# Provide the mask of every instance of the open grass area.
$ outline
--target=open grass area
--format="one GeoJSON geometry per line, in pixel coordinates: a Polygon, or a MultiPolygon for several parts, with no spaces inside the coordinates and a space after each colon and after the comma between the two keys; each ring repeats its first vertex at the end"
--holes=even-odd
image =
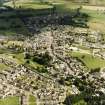
{"type": "Polygon", "coordinates": [[[15,97],[10,97],[2,99],[0,99],[0,105],[20,105],[19,101],[19,97],[17,97],[13,96],[15,97]]]}
{"type": "Polygon", "coordinates": [[[43,71],[43,73],[47,72],[47,69],[45,69],[44,65],[42,65],[34,61],[33,62],[33,57],[29,58],[31,59],[26,59],[24,58],[24,54],[23,53],[19,53],[17,54],[13,54],[14,59],[16,60],[18,64],[22,64],[28,67],[32,68],[33,72],[34,70],[38,70],[37,71],[42,73],[43,71]]]}
{"type": "Polygon", "coordinates": [[[29,105],[37,105],[36,102],[36,98],[32,95],[30,95],[29,98],[29,105]]]}
{"type": "Polygon", "coordinates": [[[7,67],[6,65],[1,63],[0,66],[0,72],[3,70],[8,69],[8,65],[7,67]]]}
{"type": "Polygon", "coordinates": [[[17,54],[13,54],[15,60],[16,58],[17,62],[17,63],[22,64],[26,63],[25,62],[24,55],[23,53],[19,53],[17,54]]]}
{"type": "MultiPolygon", "coordinates": [[[[45,71],[44,65],[42,65],[34,61],[33,62],[33,57],[28,58],[30,59],[25,59],[25,54],[22,52],[18,52],[8,49],[0,49],[0,56],[1,56],[7,59],[8,57],[8,59],[13,61],[17,63],[18,64],[22,64],[33,68],[33,70],[36,70],[36,68],[38,72],[42,72],[45,71]]],[[[0,64],[0,70],[8,69],[8,67],[6,65],[2,64],[0,64]]]]}
{"type": "Polygon", "coordinates": [[[29,2],[30,3],[25,3],[21,4],[23,3],[17,4],[17,6],[21,6],[21,8],[27,8],[31,9],[29,8],[34,9],[43,9],[52,8],[52,6],[50,5],[41,3],[29,2]]]}
{"type": "Polygon", "coordinates": [[[23,58],[25,57],[23,53],[19,53],[17,54],[13,54],[15,60],[16,58],[19,64],[25,64],[27,60],[29,61],[29,65],[35,68],[39,66],[42,66],[37,63],[32,61],[32,58],[28,59],[23,58]]]}
{"type": "Polygon", "coordinates": [[[104,16],[105,18],[105,14],[103,12],[99,11],[92,10],[82,9],[82,13],[83,12],[87,13],[90,17],[90,19],[95,20],[101,20],[101,21],[105,20],[104,16]]]}
{"type": "Polygon", "coordinates": [[[65,3],[61,4],[54,4],[56,7],[56,11],[59,13],[70,13],[74,10],[72,9],[76,9],[81,6],[74,4],[70,3],[66,4],[68,3],[65,4],[65,3]]]}
{"type": "MultiPolygon", "coordinates": [[[[35,2],[16,2],[16,7],[26,8],[33,9],[41,9],[52,8],[52,6],[48,4],[35,2]]],[[[11,2],[9,3],[4,4],[7,5],[11,7],[13,7],[12,3],[11,2]]]]}
{"type": "Polygon", "coordinates": [[[84,100],[82,96],[76,96],[73,98],[72,99],[73,103],[72,101],[73,105],[87,105],[87,104],[84,100]]]}
{"type": "Polygon", "coordinates": [[[102,59],[98,57],[94,57],[91,55],[77,52],[72,52],[69,54],[73,57],[76,57],[84,63],[89,69],[93,69],[98,68],[105,67],[105,60],[102,59]]]}
{"type": "MultiPolygon", "coordinates": [[[[34,1],[30,1],[24,2],[26,1],[22,2],[24,1],[20,2],[16,2],[16,7],[19,8],[20,7],[26,9],[26,8],[31,9],[43,9],[52,8],[52,6],[48,4],[41,2],[43,3],[36,1],[32,2],[34,1]]],[[[13,6],[12,2],[7,2],[9,3],[4,4],[13,8],[13,6]]]]}
{"type": "Polygon", "coordinates": [[[103,33],[103,38],[105,42],[105,13],[103,12],[92,10],[83,9],[81,12],[86,13],[88,14],[90,18],[87,24],[88,24],[89,28],[96,31],[101,31],[99,32],[103,33]]]}
{"type": "Polygon", "coordinates": [[[8,53],[6,54],[10,53],[10,51],[6,49],[2,48],[0,48],[0,54],[1,54],[8,53]]]}

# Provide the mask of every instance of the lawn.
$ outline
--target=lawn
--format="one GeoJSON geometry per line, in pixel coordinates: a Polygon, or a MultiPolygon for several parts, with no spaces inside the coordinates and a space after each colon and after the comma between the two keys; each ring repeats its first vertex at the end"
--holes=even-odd
{"type": "Polygon", "coordinates": [[[6,53],[6,54],[10,53],[10,51],[6,49],[2,48],[0,48],[0,54],[2,54],[6,53]]]}
{"type": "MultiPolygon", "coordinates": [[[[86,9],[82,9],[81,12],[86,13],[88,14],[90,18],[89,19],[88,23],[87,23],[90,29],[94,30],[99,31],[104,34],[105,34],[105,13],[103,11],[99,11],[86,9]]],[[[105,42],[105,35],[103,37],[105,42]]]]}
{"type": "Polygon", "coordinates": [[[12,54],[13,58],[16,59],[18,64],[24,64],[25,63],[24,54],[22,53],[18,53],[16,54],[12,54]]]}
{"type": "Polygon", "coordinates": [[[76,57],[80,60],[90,69],[100,68],[105,67],[105,60],[102,59],[98,57],[94,57],[91,55],[77,52],[72,52],[70,54],[72,57],[76,57]]]}
{"type": "Polygon", "coordinates": [[[29,98],[29,105],[37,105],[36,102],[36,98],[32,95],[30,95],[29,98]]]}
{"type": "Polygon", "coordinates": [[[15,60],[16,58],[19,64],[25,64],[27,60],[29,61],[29,65],[35,68],[37,66],[39,66],[39,64],[37,64],[37,63],[32,61],[32,58],[28,59],[23,58],[26,56],[22,53],[17,53],[19,54],[13,54],[15,60]]]}
{"type": "Polygon", "coordinates": [[[9,69],[7,68],[9,67],[4,64],[0,63],[0,73],[2,70],[9,69]]]}
{"type": "Polygon", "coordinates": [[[58,13],[70,13],[74,10],[72,9],[76,9],[81,6],[74,4],[70,3],[66,4],[68,3],[64,4],[54,4],[56,7],[58,13]]]}
{"type": "Polygon", "coordinates": [[[0,105],[20,105],[19,101],[19,97],[7,97],[9,98],[0,99],[0,105]]]}

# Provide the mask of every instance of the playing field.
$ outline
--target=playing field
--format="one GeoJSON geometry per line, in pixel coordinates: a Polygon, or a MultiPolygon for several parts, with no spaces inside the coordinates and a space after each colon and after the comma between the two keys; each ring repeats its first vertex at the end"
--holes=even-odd
{"type": "Polygon", "coordinates": [[[9,97],[7,98],[1,99],[0,101],[0,105],[20,105],[19,101],[19,97],[9,97]]]}

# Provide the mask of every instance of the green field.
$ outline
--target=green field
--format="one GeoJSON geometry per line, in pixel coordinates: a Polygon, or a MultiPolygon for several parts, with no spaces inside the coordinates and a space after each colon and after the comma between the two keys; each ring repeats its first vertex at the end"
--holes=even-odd
{"type": "Polygon", "coordinates": [[[105,60],[102,59],[98,57],[94,57],[91,55],[77,52],[72,52],[69,54],[73,57],[76,57],[80,60],[90,69],[94,69],[98,68],[105,67],[105,60]]]}
{"type": "MultiPolygon", "coordinates": [[[[25,8],[32,9],[43,9],[52,8],[52,6],[48,4],[39,2],[40,1],[28,1],[24,2],[26,1],[22,2],[24,1],[21,2],[17,1],[16,4],[16,8],[20,8],[21,7],[23,9],[27,9],[25,8]]],[[[13,8],[13,6],[12,2],[7,2],[9,3],[5,3],[4,5],[9,6],[13,8]]]]}
{"type": "Polygon", "coordinates": [[[72,98],[72,101],[73,105],[86,105],[88,104],[84,101],[83,96],[79,95],[75,96],[72,98]]]}
{"type": "Polygon", "coordinates": [[[42,66],[37,63],[32,61],[32,58],[28,59],[23,58],[25,57],[23,53],[16,53],[18,54],[14,54],[11,56],[15,57],[13,58],[17,60],[19,64],[25,64],[27,60],[29,61],[29,65],[35,68],[37,67],[41,67],[42,66]]]}
{"type": "Polygon", "coordinates": [[[7,68],[9,67],[4,64],[0,64],[0,73],[2,70],[9,69],[7,68]]]}
{"type": "Polygon", "coordinates": [[[36,98],[32,95],[30,95],[29,98],[29,105],[37,105],[36,102],[36,98]]]}
{"type": "Polygon", "coordinates": [[[19,97],[7,97],[9,98],[0,99],[0,105],[20,105],[19,101],[19,97]]]}

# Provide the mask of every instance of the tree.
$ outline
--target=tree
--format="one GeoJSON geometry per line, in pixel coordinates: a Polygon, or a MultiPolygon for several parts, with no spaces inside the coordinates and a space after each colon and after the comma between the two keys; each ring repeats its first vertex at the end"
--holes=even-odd
{"type": "Polygon", "coordinates": [[[0,6],[2,6],[4,2],[4,0],[0,0],[0,6]]]}

